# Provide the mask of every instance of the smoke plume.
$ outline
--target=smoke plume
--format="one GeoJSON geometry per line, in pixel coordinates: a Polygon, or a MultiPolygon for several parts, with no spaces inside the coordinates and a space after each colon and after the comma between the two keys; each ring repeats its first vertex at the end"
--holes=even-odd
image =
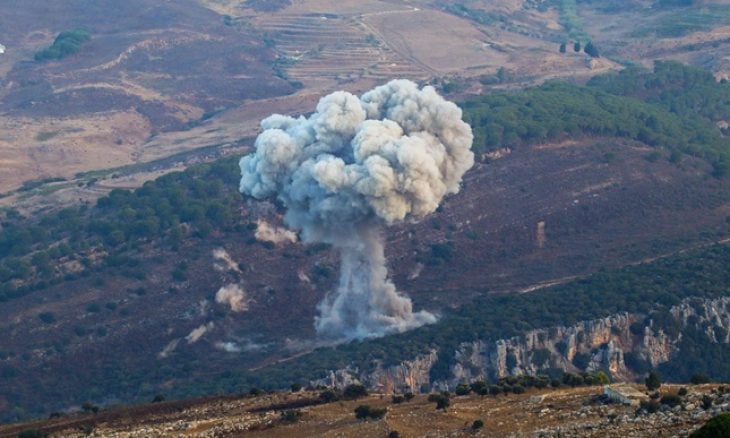
{"type": "Polygon", "coordinates": [[[311,116],[295,118],[274,114],[261,122],[263,132],[256,138],[256,152],[241,159],[241,192],[259,199],[276,196],[286,208],[284,220],[288,227],[300,231],[304,242],[323,242],[333,245],[341,254],[341,273],[338,288],[320,304],[315,326],[321,336],[336,339],[351,339],[373,337],[403,331],[436,321],[435,317],[426,311],[414,312],[410,299],[400,294],[388,278],[381,227],[404,222],[416,222],[436,210],[445,195],[458,193],[462,176],[473,164],[471,127],[462,121],[462,112],[455,104],[446,101],[431,87],[421,88],[408,80],[396,80],[369,91],[359,98],[347,92],[337,92],[322,98],[311,116]]]}
{"type": "Polygon", "coordinates": [[[232,258],[226,250],[222,248],[218,248],[213,251],[214,263],[214,268],[220,272],[224,272],[228,271],[235,272],[239,274],[242,274],[241,270],[236,262],[232,258]]]}
{"type": "Polygon", "coordinates": [[[275,244],[288,243],[297,243],[297,237],[295,233],[289,230],[282,228],[273,226],[262,220],[257,220],[257,228],[255,234],[255,238],[260,241],[267,241],[275,244]]]}
{"type": "Polygon", "coordinates": [[[235,284],[231,284],[221,287],[217,292],[215,298],[217,303],[230,306],[231,311],[239,313],[244,312],[248,310],[248,300],[245,291],[239,286],[235,284]]]}

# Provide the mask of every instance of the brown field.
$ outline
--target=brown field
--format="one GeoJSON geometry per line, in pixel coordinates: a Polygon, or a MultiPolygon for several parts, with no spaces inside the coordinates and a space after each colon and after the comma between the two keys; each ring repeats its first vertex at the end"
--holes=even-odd
{"type": "MultiPolygon", "coordinates": [[[[254,11],[238,0],[187,0],[149,8],[144,0],[116,4],[113,8],[87,7],[85,0],[74,0],[62,9],[43,10],[45,2],[34,0],[0,19],[8,52],[0,56],[0,125],[3,129],[0,146],[0,206],[15,206],[27,210],[101,196],[113,182],[101,183],[91,192],[83,190],[90,178],[73,178],[78,173],[95,171],[94,182],[103,182],[124,166],[124,176],[141,183],[151,176],[147,169],[175,166],[208,158],[210,148],[226,148],[256,134],[259,120],[272,112],[299,113],[310,111],[317,98],[337,88],[360,92],[394,77],[404,77],[424,81],[452,78],[466,83],[467,94],[489,90],[475,79],[492,76],[501,66],[514,74],[514,81],[495,87],[514,88],[556,78],[580,80],[621,66],[605,57],[589,63],[583,54],[558,54],[557,46],[564,36],[556,9],[539,10],[530,1],[470,2],[470,7],[500,18],[489,25],[445,12],[444,3],[425,0],[407,2],[376,0],[302,0],[271,12],[254,11]],[[42,64],[27,62],[39,48],[46,47],[58,32],[80,24],[78,17],[95,35],[83,52],[58,62],[42,64]],[[68,179],[65,187],[48,187],[28,193],[11,193],[25,182],[52,177],[68,179]],[[277,56],[288,61],[279,67],[286,80],[275,76],[272,67],[277,56]],[[197,155],[196,160],[166,160],[179,154],[197,155]],[[303,83],[304,89],[295,92],[287,80],[303,83]],[[142,15],[132,20],[130,11],[142,11],[142,15]]],[[[627,35],[638,26],[651,25],[668,13],[635,9],[617,15],[589,5],[578,9],[586,31],[609,58],[634,60],[649,65],[654,58],[670,58],[711,68],[720,78],[730,71],[728,43],[730,28],[722,26],[676,38],[635,38],[627,35]]],[[[723,2],[707,1],[702,4],[719,5],[723,2]]]]}
{"type": "MultiPolygon", "coordinates": [[[[676,415],[674,420],[667,422],[648,416],[635,416],[635,407],[614,404],[600,405],[591,399],[602,393],[602,386],[539,390],[533,389],[519,395],[480,396],[474,395],[452,397],[450,406],[445,411],[435,410],[435,403],[427,401],[427,395],[417,395],[412,401],[393,405],[390,394],[373,395],[357,400],[320,404],[317,391],[305,391],[293,394],[280,393],[255,397],[235,396],[153,404],[142,406],[104,410],[96,414],[75,414],[47,421],[0,427],[0,437],[13,437],[20,431],[26,429],[42,430],[54,438],[83,436],[82,430],[93,431],[94,436],[133,437],[160,437],[164,436],[195,437],[215,436],[220,437],[252,436],[257,437],[310,437],[381,438],[396,430],[402,437],[491,437],[544,435],[557,437],[555,430],[562,430],[563,436],[615,436],[626,434],[631,436],[682,435],[700,426],[709,415],[702,412],[692,418],[689,413],[676,415]],[[388,409],[384,420],[356,420],[353,410],[360,405],[388,409]],[[288,424],[281,420],[281,413],[288,409],[297,409],[302,415],[298,421],[288,424]],[[471,428],[475,420],[483,420],[484,426],[479,431],[471,428]],[[632,421],[613,421],[619,417],[628,418],[632,421]]],[[[693,400],[716,389],[714,385],[689,386],[689,399],[693,400]]],[[[662,392],[676,392],[679,387],[664,385],[662,392]]]]}

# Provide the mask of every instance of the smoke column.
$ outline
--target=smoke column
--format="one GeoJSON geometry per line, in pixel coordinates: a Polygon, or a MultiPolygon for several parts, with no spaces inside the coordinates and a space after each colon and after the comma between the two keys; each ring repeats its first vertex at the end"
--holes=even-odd
{"type": "Polygon", "coordinates": [[[359,339],[404,331],[436,321],[435,316],[425,311],[413,312],[411,299],[399,294],[388,278],[381,227],[404,222],[416,222],[436,210],[445,195],[458,193],[462,176],[474,163],[471,128],[462,119],[462,112],[456,105],[443,99],[429,86],[419,89],[415,83],[405,80],[394,80],[359,97],[346,92],[336,92],[321,99],[312,115],[296,118],[274,114],[261,122],[262,132],[256,139],[255,152],[241,159],[241,192],[259,199],[277,197],[286,208],[285,224],[299,231],[304,242],[323,242],[333,245],[341,254],[341,272],[338,288],[320,303],[315,324],[318,335],[337,340],[359,339]]]}

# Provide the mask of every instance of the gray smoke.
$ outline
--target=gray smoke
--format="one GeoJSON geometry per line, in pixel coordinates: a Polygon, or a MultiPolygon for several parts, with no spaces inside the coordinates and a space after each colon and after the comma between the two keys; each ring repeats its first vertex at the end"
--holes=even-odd
{"type": "Polygon", "coordinates": [[[426,311],[413,312],[411,300],[399,294],[392,282],[388,280],[381,227],[406,221],[415,222],[436,210],[445,195],[458,193],[462,176],[473,164],[471,127],[462,121],[462,112],[455,104],[446,101],[430,86],[422,88],[407,80],[395,80],[365,93],[361,98],[346,92],[336,92],[321,99],[312,116],[295,118],[274,114],[261,122],[263,131],[257,138],[254,153],[241,159],[241,192],[260,199],[276,196],[287,209],[284,220],[289,227],[300,231],[304,242],[323,242],[333,245],[341,253],[341,274],[338,288],[320,304],[315,326],[319,335],[336,339],[352,339],[381,336],[435,322],[436,318],[426,311]]]}

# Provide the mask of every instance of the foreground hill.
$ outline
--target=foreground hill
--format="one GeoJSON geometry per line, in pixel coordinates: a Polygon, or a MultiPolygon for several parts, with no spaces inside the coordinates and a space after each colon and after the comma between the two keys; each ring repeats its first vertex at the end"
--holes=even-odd
{"type": "Polygon", "coordinates": [[[644,409],[609,402],[601,397],[602,387],[546,389],[531,389],[523,394],[488,396],[450,396],[449,406],[441,411],[424,394],[395,404],[389,395],[373,395],[351,400],[323,402],[318,391],[304,391],[292,394],[283,393],[257,396],[235,396],[176,402],[164,402],[151,405],[103,410],[94,414],[71,414],[47,421],[0,427],[0,437],[14,438],[22,431],[48,434],[52,437],[102,436],[107,437],[160,437],[164,436],[215,437],[251,436],[264,437],[316,436],[321,437],[367,437],[380,438],[388,436],[410,437],[449,436],[535,436],[554,437],[687,435],[700,427],[712,417],[730,411],[730,397],[721,386],[709,385],[666,386],[661,387],[664,403],[655,400],[651,413],[644,409]],[[364,405],[374,410],[386,409],[384,419],[358,420],[353,410],[364,405]]]}

